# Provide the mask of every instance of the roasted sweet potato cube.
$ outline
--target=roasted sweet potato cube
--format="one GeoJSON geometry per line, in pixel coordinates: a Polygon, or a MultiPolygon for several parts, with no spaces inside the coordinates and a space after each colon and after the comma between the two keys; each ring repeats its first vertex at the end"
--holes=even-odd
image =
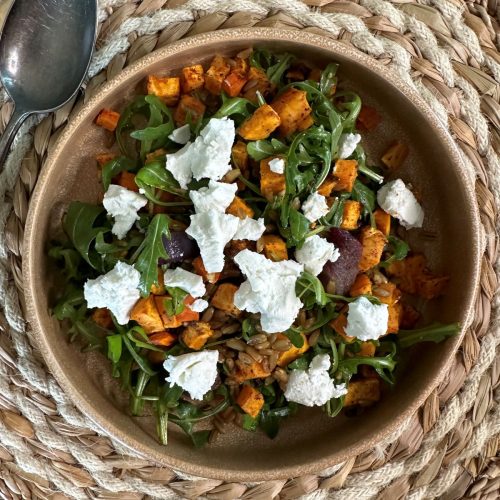
{"type": "Polygon", "coordinates": [[[204,115],[206,107],[204,103],[199,99],[190,95],[184,94],[181,97],[174,114],[174,119],[177,126],[181,126],[187,123],[189,118],[190,123],[197,123],[204,115]]]}
{"type": "Polygon", "coordinates": [[[158,268],[158,284],[152,284],[150,291],[152,294],[157,295],[161,295],[165,294],[164,275],[164,271],[160,268],[158,268]]]}
{"type": "Polygon", "coordinates": [[[270,105],[264,104],[257,109],[253,114],[242,123],[238,130],[239,135],[246,140],[253,141],[267,138],[273,131],[277,129],[281,122],[280,116],[278,114],[270,105]]]}
{"type": "Polygon", "coordinates": [[[158,97],[168,106],[173,106],[177,104],[180,96],[180,77],[158,77],[150,74],[147,79],[147,92],[158,97]]]}
{"type": "Polygon", "coordinates": [[[310,114],[307,116],[297,124],[297,131],[303,131],[309,128],[313,125],[314,125],[314,119],[312,115],[313,114],[310,114]]]}
{"type": "Polygon", "coordinates": [[[350,381],[348,385],[348,391],[345,397],[344,406],[347,407],[358,405],[363,406],[368,406],[380,400],[381,393],[380,392],[380,380],[377,378],[368,378],[366,379],[350,381]]]}
{"type": "Polygon", "coordinates": [[[368,270],[380,263],[381,257],[387,240],[383,233],[377,229],[369,227],[365,227],[361,230],[360,241],[362,245],[362,253],[359,265],[359,270],[363,272],[368,270]]]}
{"type": "Polygon", "coordinates": [[[191,296],[187,296],[184,302],[185,306],[182,312],[174,316],[170,316],[167,311],[165,304],[165,300],[172,300],[167,296],[153,296],[163,324],[163,329],[176,328],[180,326],[185,322],[199,320],[199,313],[191,310],[189,306],[194,300],[191,296]]]}
{"type": "Polygon", "coordinates": [[[426,260],[424,254],[414,254],[402,260],[391,262],[387,269],[388,274],[397,278],[401,290],[407,293],[414,294],[417,292],[417,283],[419,279],[424,273],[426,266],[426,260]]]}
{"type": "Polygon", "coordinates": [[[214,284],[218,281],[220,277],[220,273],[207,273],[203,261],[201,257],[196,257],[192,263],[195,273],[201,276],[203,281],[214,284]]]}
{"type": "Polygon", "coordinates": [[[96,156],[96,160],[98,164],[101,169],[105,165],[110,161],[116,158],[117,155],[115,153],[111,153],[107,152],[109,153],[101,153],[96,156]]]}
{"type": "Polygon", "coordinates": [[[110,311],[106,308],[96,308],[92,313],[91,318],[97,325],[105,329],[109,330],[114,329],[114,323],[110,311]]]}
{"type": "Polygon", "coordinates": [[[236,399],[236,403],[240,406],[243,411],[254,418],[256,418],[260,412],[264,404],[264,398],[261,392],[253,387],[246,384],[242,386],[242,387],[236,399]]]}
{"type": "MultiPolygon", "coordinates": [[[[281,367],[285,367],[290,363],[298,358],[307,351],[310,347],[307,337],[302,333],[301,335],[304,341],[302,347],[298,348],[293,345],[286,351],[280,353],[278,357],[277,365],[281,367]]],[[[284,335],[279,333],[278,338],[288,338],[284,335]]]]}
{"type": "Polygon", "coordinates": [[[139,188],[135,181],[135,174],[125,171],[121,171],[113,180],[113,182],[131,191],[139,192],[139,188]]]}
{"type": "Polygon", "coordinates": [[[388,309],[389,314],[387,334],[397,333],[399,331],[402,315],[403,309],[402,311],[402,306],[399,302],[389,306],[388,309]]]}
{"type": "Polygon", "coordinates": [[[370,106],[363,104],[359,113],[356,124],[358,129],[362,131],[371,131],[375,129],[380,123],[382,119],[376,109],[370,106]]]}
{"type": "Polygon", "coordinates": [[[232,147],[231,154],[233,163],[235,168],[238,168],[242,173],[248,170],[249,157],[248,154],[247,147],[245,143],[241,141],[237,141],[232,147]]]}
{"type": "Polygon", "coordinates": [[[272,90],[273,86],[267,77],[266,73],[262,69],[251,66],[249,69],[247,77],[248,79],[247,83],[243,89],[243,97],[249,100],[254,103],[257,103],[257,92],[260,92],[264,97],[272,90]]]}
{"type": "Polygon", "coordinates": [[[159,159],[164,159],[166,154],[167,154],[167,150],[163,148],[160,148],[147,154],[145,162],[146,164],[150,163],[159,159]]]}
{"type": "Polygon", "coordinates": [[[417,281],[417,293],[422,297],[429,300],[437,297],[443,294],[450,277],[445,276],[436,276],[429,272],[425,272],[417,281]]]}
{"type": "Polygon", "coordinates": [[[350,230],[354,230],[358,228],[358,222],[360,218],[362,210],[362,205],[360,202],[352,200],[347,200],[344,202],[342,222],[341,225],[341,229],[350,230]]]}
{"type": "Polygon", "coordinates": [[[394,283],[390,282],[379,284],[373,287],[373,295],[378,298],[380,302],[384,303],[388,305],[392,305],[396,303],[400,300],[401,296],[401,292],[394,283]]]}
{"type": "Polygon", "coordinates": [[[356,160],[345,160],[341,159],[336,161],[334,169],[333,174],[337,181],[334,190],[337,191],[343,191],[352,192],[357,175],[357,169],[358,165],[356,160]]]}
{"type": "Polygon", "coordinates": [[[413,329],[420,318],[420,313],[412,306],[408,304],[402,304],[402,311],[400,325],[400,329],[413,329]]]}
{"type": "Polygon", "coordinates": [[[220,95],[222,88],[222,84],[224,80],[229,73],[231,69],[228,60],[224,57],[220,55],[216,55],[213,60],[209,68],[206,72],[205,77],[205,88],[211,93],[215,95],[220,95]]]}
{"type": "Polygon", "coordinates": [[[232,316],[238,317],[242,313],[234,304],[234,296],[238,288],[237,286],[229,283],[222,283],[217,289],[211,300],[211,305],[216,308],[226,312],[232,316]]]}
{"type": "Polygon", "coordinates": [[[214,333],[209,323],[204,322],[200,321],[196,321],[191,323],[185,328],[181,334],[180,338],[185,345],[191,349],[196,350],[201,350],[208,340],[214,333]]]}
{"type": "Polygon", "coordinates": [[[259,240],[257,246],[261,248],[267,258],[275,262],[286,260],[288,259],[288,253],[286,243],[280,236],[274,235],[263,235],[259,240]]]}
{"type": "Polygon", "coordinates": [[[265,370],[261,363],[255,362],[247,365],[241,365],[236,371],[234,375],[234,379],[238,382],[243,382],[249,380],[269,377],[271,373],[269,371],[265,370]]]}
{"type": "Polygon", "coordinates": [[[333,174],[330,174],[319,187],[318,190],[318,194],[323,195],[321,196],[329,197],[334,189],[337,183],[337,179],[335,178],[333,174]]]}
{"type": "Polygon", "coordinates": [[[407,145],[403,143],[399,142],[394,142],[384,154],[381,159],[382,163],[390,170],[393,171],[399,169],[402,165],[409,153],[409,149],[407,145]]]}
{"type": "Polygon", "coordinates": [[[350,289],[349,293],[351,297],[357,297],[363,295],[372,295],[372,284],[370,279],[367,274],[361,273],[356,278],[353,284],[350,289]]]}
{"type": "Polygon", "coordinates": [[[269,166],[269,162],[275,157],[270,157],[260,161],[260,189],[262,194],[268,201],[272,201],[274,197],[285,193],[286,187],[285,175],[273,172],[269,166]]]}
{"type": "Polygon", "coordinates": [[[344,307],[336,318],[329,322],[329,326],[340,336],[341,336],[346,343],[350,343],[354,342],[355,338],[346,334],[345,329],[347,325],[347,307],[344,307]]]}
{"type": "Polygon", "coordinates": [[[150,294],[148,297],[140,299],[133,308],[130,314],[130,319],[135,321],[143,328],[146,333],[152,333],[164,330],[164,324],[161,317],[155,299],[159,298],[150,294]]]}
{"type": "Polygon", "coordinates": [[[365,341],[360,343],[360,351],[356,354],[357,356],[368,357],[373,357],[375,353],[376,349],[376,348],[375,344],[369,341],[365,341]]]}
{"type": "Polygon", "coordinates": [[[181,88],[183,93],[186,94],[190,93],[203,87],[205,82],[204,75],[204,71],[203,66],[198,64],[182,68],[181,79],[181,88]]]}
{"type": "Polygon", "coordinates": [[[168,347],[174,344],[177,340],[177,336],[173,333],[166,331],[154,333],[148,337],[150,343],[156,346],[168,347]]]}
{"type": "Polygon", "coordinates": [[[279,127],[279,131],[282,136],[288,136],[297,131],[300,123],[309,115],[310,115],[312,110],[307,100],[307,95],[305,91],[299,90],[294,88],[290,88],[279,95],[272,101],[271,105],[280,117],[281,123],[279,127]]]}
{"type": "Polygon", "coordinates": [[[232,71],[227,75],[223,81],[222,86],[222,90],[230,97],[234,97],[238,96],[243,88],[247,81],[247,75],[242,71],[238,69],[232,71]]]}
{"type": "Polygon", "coordinates": [[[109,131],[115,131],[119,121],[120,117],[120,113],[104,108],[106,109],[101,110],[96,119],[96,125],[97,125],[109,131]]]}
{"type": "Polygon", "coordinates": [[[241,219],[245,219],[247,217],[253,218],[254,212],[253,210],[244,200],[237,196],[235,196],[233,200],[226,210],[226,213],[232,215],[241,219]]]}
{"type": "Polygon", "coordinates": [[[386,236],[390,235],[391,223],[391,216],[381,209],[376,209],[373,213],[375,221],[376,227],[386,236]]]}

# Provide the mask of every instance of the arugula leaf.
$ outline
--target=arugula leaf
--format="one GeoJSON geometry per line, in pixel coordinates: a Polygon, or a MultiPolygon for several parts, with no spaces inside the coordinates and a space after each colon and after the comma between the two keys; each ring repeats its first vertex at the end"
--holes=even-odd
{"type": "Polygon", "coordinates": [[[132,151],[125,142],[124,137],[126,131],[134,128],[134,119],[137,115],[141,115],[147,117],[149,108],[149,105],[145,96],[140,95],[135,98],[122,112],[115,132],[117,143],[123,155],[126,156],[135,157],[135,151],[132,151]]]}
{"type": "Polygon", "coordinates": [[[141,273],[140,291],[143,296],[149,295],[152,284],[158,285],[158,262],[160,258],[167,259],[169,258],[163,243],[163,236],[170,238],[169,226],[170,220],[166,214],[156,214],[151,221],[147,231],[146,236],[141,246],[139,255],[135,264],[136,269],[141,273]]]}
{"type": "Polygon", "coordinates": [[[363,216],[371,215],[375,209],[376,203],[376,196],[374,192],[368,187],[362,183],[358,180],[356,180],[353,189],[352,194],[352,198],[356,201],[360,202],[363,206],[363,216]]]}
{"type": "Polygon", "coordinates": [[[108,350],[107,351],[107,356],[110,361],[115,364],[119,362],[122,354],[122,335],[118,334],[113,335],[106,336],[108,350]]]}
{"type": "Polygon", "coordinates": [[[336,86],[337,80],[336,74],[339,66],[337,63],[329,63],[326,67],[322,72],[320,77],[319,88],[320,92],[327,96],[332,95],[334,87],[336,86]]]}
{"type": "Polygon", "coordinates": [[[140,369],[148,375],[152,376],[157,373],[152,369],[148,360],[140,355],[132,344],[130,340],[127,335],[122,335],[122,340],[125,346],[140,369]]]}
{"type": "Polygon", "coordinates": [[[293,345],[294,347],[301,348],[304,344],[304,339],[300,332],[292,328],[290,328],[290,329],[283,333],[287,336],[293,345]]]}
{"type": "Polygon", "coordinates": [[[461,329],[461,325],[458,323],[444,324],[438,323],[434,323],[424,328],[413,330],[399,330],[397,337],[398,344],[403,350],[415,344],[422,342],[431,342],[438,343],[450,337],[457,335],[461,329]]]}
{"type": "Polygon", "coordinates": [[[288,148],[284,143],[274,138],[270,140],[260,140],[247,143],[247,152],[251,158],[257,161],[267,158],[274,155],[283,154],[287,152],[288,148]]]}
{"type": "Polygon", "coordinates": [[[169,135],[174,129],[173,123],[167,123],[152,127],[147,127],[144,129],[134,131],[129,135],[133,138],[140,141],[150,141],[161,140],[162,143],[166,143],[169,135]]]}
{"type": "Polygon", "coordinates": [[[155,189],[159,189],[182,197],[186,197],[186,191],[181,189],[178,183],[173,177],[171,173],[166,169],[164,163],[158,161],[154,161],[147,164],[138,171],[135,179],[138,186],[145,190],[145,196],[155,203],[160,205],[165,203],[155,197],[155,189]]]}
{"type": "Polygon", "coordinates": [[[320,280],[315,276],[306,271],[304,271],[296,282],[296,295],[302,302],[307,309],[311,309],[314,305],[325,306],[329,301],[329,299],[320,280]]]}
{"type": "Polygon", "coordinates": [[[259,422],[258,418],[254,418],[248,414],[244,414],[243,416],[242,425],[243,429],[253,432],[256,431],[259,422]]]}
{"type": "Polygon", "coordinates": [[[388,235],[388,243],[393,254],[387,259],[383,262],[381,264],[382,267],[386,267],[388,265],[392,262],[402,260],[406,257],[409,252],[410,248],[408,244],[404,241],[392,235],[388,235]]]}
{"type": "Polygon", "coordinates": [[[245,341],[248,341],[250,337],[257,333],[255,323],[252,319],[248,318],[245,318],[242,323],[242,336],[245,341]]]}
{"type": "Polygon", "coordinates": [[[170,296],[165,298],[164,302],[167,312],[169,316],[175,316],[183,312],[185,306],[184,301],[188,294],[188,293],[181,289],[176,287],[166,287],[166,290],[170,296]]]}
{"type": "Polygon", "coordinates": [[[266,74],[271,84],[275,85],[279,85],[282,78],[286,70],[290,67],[291,63],[295,58],[292,54],[288,53],[282,54],[274,54],[274,63],[266,69],[266,74]]]}
{"type": "Polygon", "coordinates": [[[135,162],[123,156],[120,157],[115,158],[106,163],[103,167],[101,177],[104,189],[106,192],[111,183],[112,179],[122,171],[129,171],[135,168],[135,162]]]}
{"type": "Polygon", "coordinates": [[[81,261],[81,257],[79,253],[74,249],[70,248],[65,248],[61,246],[54,246],[49,249],[48,254],[50,258],[63,263],[63,273],[67,280],[74,279],[79,277],[78,267],[81,261]]]}
{"type": "Polygon", "coordinates": [[[302,356],[288,364],[287,368],[289,369],[296,370],[307,370],[309,366],[309,360],[307,356],[302,356]]]}
{"type": "Polygon", "coordinates": [[[344,91],[335,93],[335,98],[337,105],[341,110],[345,110],[343,121],[342,125],[344,130],[352,130],[354,127],[362,105],[361,99],[359,95],[351,91],[344,91]],[[342,100],[338,101],[339,97],[342,100]]]}
{"type": "Polygon", "coordinates": [[[80,202],[72,202],[69,206],[63,222],[63,227],[74,247],[77,250],[87,263],[97,270],[102,270],[102,262],[97,253],[92,251],[91,246],[98,234],[109,229],[101,226],[95,227],[96,222],[99,217],[104,211],[103,207],[80,202]]]}
{"type": "Polygon", "coordinates": [[[55,317],[60,321],[68,319],[73,323],[84,319],[87,309],[82,287],[71,286],[66,288],[65,292],[54,308],[53,312],[55,317]]]}
{"type": "Polygon", "coordinates": [[[303,213],[299,212],[296,208],[288,207],[288,216],[290,228],[287,230],[281,229],[281,231],[287,238],[287,246],[291,247],[293,246],[300,247],[303,243],[309,230],[310,223],[303,213]]]}
{"type": "Polygon", "coordinates": [[[252,114],[256,107],[252,102],[247,99],[239,97],[229,97],[224,93],[222,93],[222,105],[216,112],[213,116],[213,118],[218,118],[229,117],[235,115],[239,115],[245,118],[249,117],[252,114]]]}

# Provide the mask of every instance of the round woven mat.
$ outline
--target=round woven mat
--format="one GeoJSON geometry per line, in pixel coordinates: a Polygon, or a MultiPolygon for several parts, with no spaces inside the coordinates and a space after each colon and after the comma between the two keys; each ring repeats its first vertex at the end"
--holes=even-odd
{"type": "MultiPolygon", "coordinates": [[[[222,0],[100,0],[100,32],[86,90],[53,115],[29,122],[20,132],[0,179],[0,495],[4,498],[107,498],[133,499],[151,496],[162,498],[263,499],[280,498],[397,499],[458,498],[497,499],[500,495],[500,356],[495,356],[500,337],[497,286],[497,208],[500,203],[500,105],[499,7],[496,0],[394,0],[337,1],[333,0],[222,0]],[[276,26],[312,31],[345,41],[395,69],[420,92],[451,131],[476,181],[476,192],[485,234],[480,295],[477,300],[475,319],[448,375],[416,415],[383,445],[317,475],[253,484],[226,484],[221,481],[192,478],[145,461],[102,434],[65,396],[28,340],[23,313],[22,238],[31,193],[48,152],[67,121],[102,84],[138,58],[179,38],[219,29],[251,26],[276,26]]],[[[1,121],[4,126],[12,107],[0,89],[1,121]]]]}

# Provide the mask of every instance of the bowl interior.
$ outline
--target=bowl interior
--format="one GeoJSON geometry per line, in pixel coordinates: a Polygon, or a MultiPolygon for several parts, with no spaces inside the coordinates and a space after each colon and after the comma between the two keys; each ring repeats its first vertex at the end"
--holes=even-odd
{"type": "Polygon", "coordinates": [[[46,252],[48,242],[60,232],[61,217],[70,201],[75,200],[97,203],[102,198],[94,157],[106,149],[110,136],[92,123],[98,111],[104,107],[119,109],[140,87],[146,74],[174,74],[187,64],[208,62],[215,53],[232,55],[249,46],[265,46],[274,51],[289,51],[304,59],[323,64],[333,61],[340,63],[339,75],[343,85],[358,92],[365,103],[375,106],[383,115],[383,126],[365,136],[364,141],[372,163],[376,164],[385,148],[396,138],[410,145],[410,155],[399,175],[413,185],[423,201],[426,216],[423,230],[409,232],[413,247],[427,254],[432,270],[452,276],[447,295],[423,307],[425,322],[467,322],[478,279],[478,220],[472,192],[450,139],[421,101],[386,69],[344,45],[316,35],[286,31],[256,29],[214,33],[179,42],[144,59],[121,74],[92,99],[66,129],[41,175],[31,206],[25,240],[25,279],[30,321],[37,341],[50,368],[77,405],[109,433],[141,454],[165,464],[192,474],[229,480],[260,480],[293,476],[320,470],[372,446],[397,428],[398,424],[418,407],[442,377],[459,344],[458,337],[438,345],[427,344],[409,352],[394,388],[386,391],[382,403],[356,417],[328,419],[319,409],[305,410],[284,423],[276,440],[270,440],[261,433],[250,433],[231,428],[214,443],[200,450],[194,450],[182,433],[171,426],[168,447],[160,446],[156,440],[153,421],[150,417],[134,418],[128,416],[126,400],[117,383],[111,378],[108,363],[101,354],[82,354],[77,346],[67,343],[65,333],[49,313],[53,275],[46,252]]]}

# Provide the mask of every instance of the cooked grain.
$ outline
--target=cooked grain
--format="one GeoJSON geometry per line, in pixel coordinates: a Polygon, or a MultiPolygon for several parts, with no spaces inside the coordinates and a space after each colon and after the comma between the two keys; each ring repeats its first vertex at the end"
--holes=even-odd
{"type": "Polygon", "coordinates": [[[288,380],[288,375],[286,372],[286,371],[279,367],[276,367],[273,373],[274,378],[278,381],[281,382],[286,383],[288,380]]]}
{"type": "Polygon", "coordinates": [[[239,352],[238,357],[238,358],[241,362],[246,364],[249,365],[253,364],[254,360],[250,355],[245,352],[239,352]]]}
{"type": "Polygon", "coordinates": [[[320,334],[321,333],[319,329],[312,332],[308,339],[308,342],[311,347],[315,346],[317,344],[320,334]]]}
{"type": "Polygon", "coordinates": [[[274,370],[277,364],[279,356],[279,353],[275,351],[272,351],[274,352],[270,355],[268,359],[269,367],[271,371],[274,370]]]}
{"type": "Polygon", "coordinates": [[[226,357],[225,362],[226,366],[229,371],[232,371],[234,368],[234,360],[230,358],[226,357]]]}
{"type": "Polygon", "coordinates": [[[269,359],[268,358],[264,358],[261,363],[261,365],[264,371],[268,372],[272,371],[270,369],[269,363],[269,359]]]}
{"type": "Polygon", "coordinates": [[[210,433],[208,441],[210,444],[214,443],[220,433],[217,429],[212,429],[210,433]]]}
{"type": "Polygon", "coordinates": [[[268,341],[267,340],[267,335],[262,333],[261,334],[257,334],[251,337],[247,342],[248,345],[253,345],[268,341]]]}
{"type": "Polygon", "coordinates": [[[247,345],[245,351],[247,353],[252,357],[255,361],[260,362],[262,361],[263,357],[256,349],[249,345],[247,345]]]}
{"type": "Polygon", "coordinates": [[[236,168],[231,170],[224,176],[224,177],[223,181],[227,183],[231,183],[235,181],[239,176],[241,173],[240,169],[236,168]]]}
{"type": "Polygon", "coordinates": [[[274,350],[270,348],[266,348],[264,349],[259,349],[259,351],[262,355],[267,356],[273,355],[272,354],[276,351],[272,351],[274,350]]]}
{"type": "Polygon", "coordinates": [[[269,342],[267,341],[262,343],[256,344],[252,347],[254,347],[258,350],[260,351],[269,349],[271,347],[269,342]]]}
{"type": "Polygon", "coordinates": [[[289,339],[278,339],[272,344],[272,348],[277,351],[284,352],[290,349],[291,347],[291,343],[289,339]]]}
{"type": "Polygon", "coordinates": [[[272,344],[277,340],[278,336],[278,334],[276,333],[272,333],[274,334],[269,335],[269,342],[272,344]]]}
{"type": "Polygon", "coordinates": [[[303,309],[302,308],[299,312],[297,319],[299,325],[303,327],[306,321],[306,311],[303,309]]]}
{"type": "Polygon", "coordinates": [[[224,326],[221,330],[222,334],[225,335],[233,334],[241,330],[241,324],[239,323],[234,323],[224,326]]]}
{"type": "Polygon", "coordinates": [[[232,349],[239,351],[245,351],[246,347],[247,347],[245,343],[242,340],[233,338],[226,341],[226,346],[232,349]]]}
{"type": "Polygon", "coordinates": [[[201,317],[201,321],[206,322],[210,322],[212,319],[215,311],[214,307],[210,306],[203,312],[203,313],[201,317]]]}

